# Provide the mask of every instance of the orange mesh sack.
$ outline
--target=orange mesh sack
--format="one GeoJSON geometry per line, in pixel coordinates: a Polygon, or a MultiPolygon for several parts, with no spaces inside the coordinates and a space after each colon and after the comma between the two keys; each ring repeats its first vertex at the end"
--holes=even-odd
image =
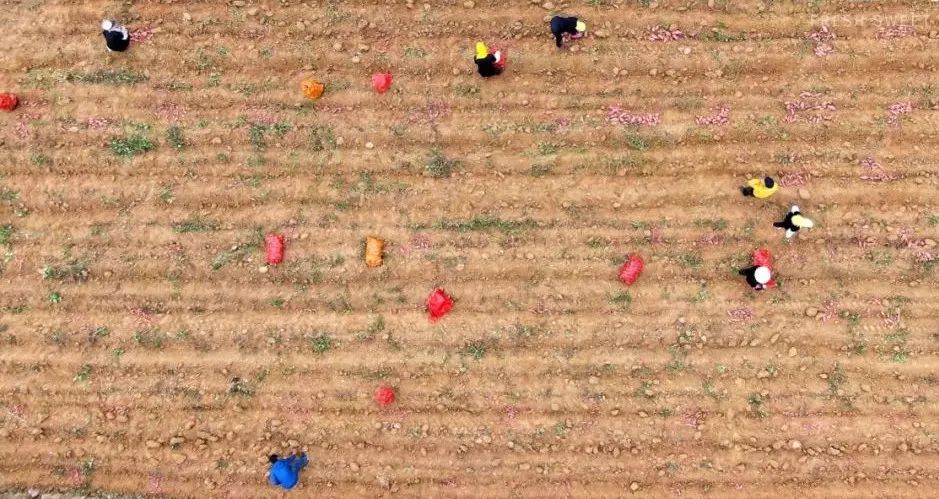
{"type": "Polygon", "coordinates": [[[381,266],[383,262],[383,253],[385,242],[384,240],[373,236],[368,236],[366,240],[365,253],[365,261],[367,266],[373,268],[381,266]]]}
{"type": "Polygon", "coordinates": [[[302,81],[302,88],[304,96],[310,99],[315,100],[321,97],[325,89],[324,84],[316,80],[312,79],[302,81]]]}

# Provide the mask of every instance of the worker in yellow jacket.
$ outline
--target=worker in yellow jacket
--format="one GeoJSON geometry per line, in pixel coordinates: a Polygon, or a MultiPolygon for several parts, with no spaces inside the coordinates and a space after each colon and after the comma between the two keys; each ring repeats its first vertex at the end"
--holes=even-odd
{"type": "Polygon", "coordinates": [[[771,177],[766,177],[762,179],[757,178],[749,180],[746,186],[740,188],[742,195],[753,197],[760,199],[767,199],[778,191],[779,187],[771,177]]]}
{"type": "Polygon", "coordinates": [[[477,66],[477,69],[480,75],[487,78],[501,74],[505,67],[505,59],[501,50],[496,50],[493,54],[484,42],[477,42],[475,48],[475,54],[474,61],[477,66]]]}

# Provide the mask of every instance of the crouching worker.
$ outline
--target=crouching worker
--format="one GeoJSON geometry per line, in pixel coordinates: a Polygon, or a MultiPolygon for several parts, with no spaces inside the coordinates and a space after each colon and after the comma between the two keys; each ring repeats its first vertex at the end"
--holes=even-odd
{"type": "Polygon", "coordinates": [[[550,27],[558,48],[562,48],[563,44],[563,38],[565,34],[570,35],[571,39],[577,39],[583,37],[586,31],[586,23],[580,20],[576,17],[566,17],[554,16],[550,22],[550,27]]]}
{"type": "Polygon", "coordinates": [[[298,455],[294,454],[286,458],[281,459],[275,454],[269,455],[269,461],[271,465],[269,473],[269,481],[272,485],[276,485],[288,490],[293,488],[299,481],[299,471],[309,463],[308,458],[304,452],[298,455]]]}
{"type": "Polygon", "coordinates": [[[484,42],[477,42],[475,46],[475,55],[474,59],[478,72],[483,77],[490,77],[498,75],[502,73],[505,67],[505,60],[502,51],[497,49],[495,53],[490,53],[489,49],[484,42]]]}
{"type": "Polygon", "coordinates": [[[772,278],[772,273],[769,267],[765,266],[754,266],[739,270],[739,274],[745,276],[746,281],[753,289],[758,291],[771,288],[775,286],[775,282],[772,278]]]}
{"type": "Polygon", "coordinates": [[[102,33],[106,41],[106,45],[109,51],[123,52],[129,47],[130,41],[129,32],[125,26],[117,24],[112,20],[106,19],[101,22],[102,33]]]}
{"type": "Polygon", "coordinates": [[[800,228],[810,228],[814,227],[813,221],[802,216],[798,206],[794,205],[787,214],[783,221],[779,222],[774,222],[774,227],[786,229],[785,236],[788,239],[796,235],[800,228]]]}
{"type": "Polygon", "coordinates": [[[779,190],[779,187],[771,177],[766,177],[762,179],[755,178],[748,181],[746,186],[740,188],[741,192],[744,196],[753,197],[760,199],[764,199],[768,198],[774,194],[779,190]]]}

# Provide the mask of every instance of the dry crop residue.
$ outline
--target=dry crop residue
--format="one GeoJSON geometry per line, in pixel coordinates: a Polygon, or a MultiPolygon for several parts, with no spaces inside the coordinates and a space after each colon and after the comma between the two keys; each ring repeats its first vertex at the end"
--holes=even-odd
{"type": "Polygon", "coordinates": [[[297,493],[328,496],[525,497],[929,496],[936,488],[936,353],[937,128],[934,26],[902,27],[914,2],[728,2],[579,2],[564,9],[587,20],[591,34],[557,50],[538,4],[469,2],[151,2],[94,2],[13,2],[5,7],[3,89],[21,96],[21,108],[0,118],[0,492],[36,488],[171,497],[272,497],[265,456],[296,448],[311,456],[297,493]],[[735,272],[759,246],[772,249],[779,288],[753,294],[735,272]],[[94,17],[107,12],[121,17],[138,35],[127,54],[107,54],[94,17]],[[472,45],[478,39],[511,51],[506,74],[484,81],[473,72],[472,45]],[[763,202],[741,197],[736,187],[763,174],[783,179],[780,193],[763,202]],[[774,226],[795,203],[815,224],[787,244],[774,226]],[[435,323],[428,321],[423,301],[438,286],[455,299],[453,311],[435,323]],[[628,288],[617,280],[617,268],[633,253],[646,260],[642,276],[628,288]],[[361,256],[369,234],[387,241],[382,267],[368,269],[361,256]],[[270,268],[264,264],[264,235],[285,235],[284,261],[270,268]],[[316,102],[303,99],[299,83],[308,77],[326,83],[325,94],[316,102]],[[395,76],[390,92],[380,96],[370,88],[370,74],[388,70],[395,76]],[[380,409],[373,400],[378,387],[393,387],[396,401],[380,409]]]}

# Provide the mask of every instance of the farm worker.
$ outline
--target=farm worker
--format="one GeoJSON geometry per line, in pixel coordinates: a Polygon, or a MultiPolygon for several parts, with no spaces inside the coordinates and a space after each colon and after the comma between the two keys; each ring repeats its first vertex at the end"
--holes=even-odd
{"type": "Polygon", "coordinates": [[[771,177],[766,177],[762,179],[755,178],[748,181],[746,186],[740,188],[741,192],[744,196],[754,197],[760,199],[767,199],[778,191],[779,187],[771,177]]]}
{"type": "Polygon", "coordinates": [[[505,65],[500,63],[502,60],[502,52],[497,50],[494,54],[489,53],[489,49],[484,42],[477,42],[475,46],[475,54],[474,61],[477,66],[479,74],[484,77],[489,77],[501,74],[505,65]]]}
{"type": "Polygon", "coordinates": [[[106,41],[106,45],[109,51],[124,52],[129,46],[130,42],[129,33],[126,27],[116,23],[112,20],[106,19],[101,22],[102,33],[106,41]]]}
{"type": "Polygon", "coordinates": [[[586,31],[586,22],[579,21],[577,17],[566,17],[554,16],[550,22],[550,27],[555,39],[557,48],[563,47],[563,34],[570,34],[572,39],[577,39],[582,37],[586,31]]]}
{"type": "Polygon", "coordinates": [[[272,485],[276,485],[288,490],[294,487],[298,483],[300,470],[307,465],[309,461],[305,453],[298,454],[300,455],[292,454],[287,458],[280,459],[278,455],[274,454],[269,456],[269,461],[271,465],[269,473],[269,480],[272,485]]]}
{"type": "Polygon", "coordinates": [[[772,278],[772,273],[769,267],[765,266],[752,266],[745,269],[741,269],[739,272],[740,275],[744,275],[747,283],[755,290],[762,290],[774,287],[775,283],[772,278]]]}
{"type": "Polygon", "coordinates": [[[796,234],[800,228],[811,228],[814,226],[814,222],[802,216],[798,206],[797,205],[793,205],[782,222],[774,222],[774,227],[786,229],[785,236],[788,239],[796,235],[796,234]]]}

